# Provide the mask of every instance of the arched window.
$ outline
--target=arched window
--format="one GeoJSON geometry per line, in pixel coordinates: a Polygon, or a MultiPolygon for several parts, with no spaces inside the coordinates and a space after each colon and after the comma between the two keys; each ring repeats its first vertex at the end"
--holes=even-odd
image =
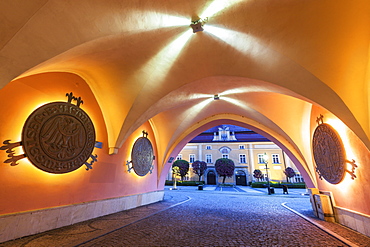
{"type": "Polygon", "coordinates": [[[231,150],[231,148],[224,146],[219,149],[219,150],[221,153],[222,154],[229,154],[231,150]]]}

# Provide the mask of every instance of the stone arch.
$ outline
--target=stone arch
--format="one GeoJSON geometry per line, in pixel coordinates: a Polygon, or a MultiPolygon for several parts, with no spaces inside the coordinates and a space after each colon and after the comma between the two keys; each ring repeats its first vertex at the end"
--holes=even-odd
{"type": "MultiPolygon", "coordinates": [[[[167,160],[180,152],[183,147],[193,138],[197,135],[206,130],[212,127],[222,124],[231,124],[243,127],[248,128],[268,138],[282,149],[295,164],[300,171],[306,182],[309,187],[315,187],[316,181],[315,176],[310,169],[308,163],[297,146],[296,146],[292,140],[288,140],[282,137],[275,132],[269,129],[250,119],[244,117],[231,114],[221,114],[212,116],[198,123],[181,136],[179,140],[170,151],[166,154],[167,160]]],[[[166,175],[168,171],[170,164],[165,161],[159,181],[159,188],[164,181],[163,179],[166,175]]]]}

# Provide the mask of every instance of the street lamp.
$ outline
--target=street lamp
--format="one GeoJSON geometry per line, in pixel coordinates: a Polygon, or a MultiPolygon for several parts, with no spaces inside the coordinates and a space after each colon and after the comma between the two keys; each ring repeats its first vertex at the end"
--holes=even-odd
{"type": "Polygon", "coordinates": [[[263,160],[265,164],[266,173],[267,185],[268,191],[268,195],[271,195],[270,185],[268,173],[268,169],[269,169],[267,165],[268,165],[268,157],[266,153],[264,153],[263,158],[263,160]]]}

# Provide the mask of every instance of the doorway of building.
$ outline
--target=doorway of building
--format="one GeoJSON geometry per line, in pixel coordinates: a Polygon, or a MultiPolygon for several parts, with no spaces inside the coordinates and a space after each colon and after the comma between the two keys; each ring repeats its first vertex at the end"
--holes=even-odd
{"type": "Polygon", "coordinates": [[[216,185],[216,175],[214,171],[209,171],[207,174],[207,184],[210,185],[216,185]]]}
{"type": "Polygon", "coordinates": [[[246,175],[244,171],[239,170],[237,171],[236,172],[236,185],[240,185],[245,186],[247,185],[246,180],[246,175]]]}

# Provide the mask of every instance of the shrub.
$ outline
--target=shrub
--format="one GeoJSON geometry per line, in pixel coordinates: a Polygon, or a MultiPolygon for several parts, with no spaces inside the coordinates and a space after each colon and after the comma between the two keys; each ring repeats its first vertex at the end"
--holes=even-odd
{"type": "Polygon", "coordinates": [[[289,180],[296,175],[295,171],[290,167],[288,167],[283,171],[287,178],[287,183],[288,181],[289,180]]]}
{"type": "Polygon", "coordinates": [[[258,181],[263,178],[263,173],[260,171],[262,170],[256,169],[253,171],[253,178],[254,176],[257,180],[258,181]]]}
{"type": "MultiPolygon", "coordinates": [[[[177,185],[182,186],[197,186],[201,184],[203,184],[204,186],[205,182],[203,181],[181,181],[177,182],[177,185]]],[[[170,186],[174,185],[173,184],[173,181],[171,180],[166,180],[165,185],[170,186]]]]}
{"type": "Polygon", "coordinates": [[[206,162],[197,160],[192,163],[193,173],[197,174],[199,178],[199,182],[201,178],[201,177],[204,173],[207,168],[207,164],[206,162]]]}
{"type": "Polygon", "coordinates": [[[215,165],[216,172],[217,172],[219,176],[223,177],[223,182],[221,183],[225,183],[226,176],[227,177],[232,177],[234,174],[235,165],[233,161],[231,159],[225,158],[221,158],[216,160],[215,165]]]}
{"type": "MultiPolygon", "coordinates": [[[[271,181],[270,183],[270,187],[278,188],[282,188],[283,185],[285,185],[289,188],[302,188],[302,189],[306,188],[306,187],[305,183],[289,183],[275,182],[271,181]]],[[[263,188],[267,187],[267,182],[253,182],[251,185],[252,188],[263,188]]]]}

